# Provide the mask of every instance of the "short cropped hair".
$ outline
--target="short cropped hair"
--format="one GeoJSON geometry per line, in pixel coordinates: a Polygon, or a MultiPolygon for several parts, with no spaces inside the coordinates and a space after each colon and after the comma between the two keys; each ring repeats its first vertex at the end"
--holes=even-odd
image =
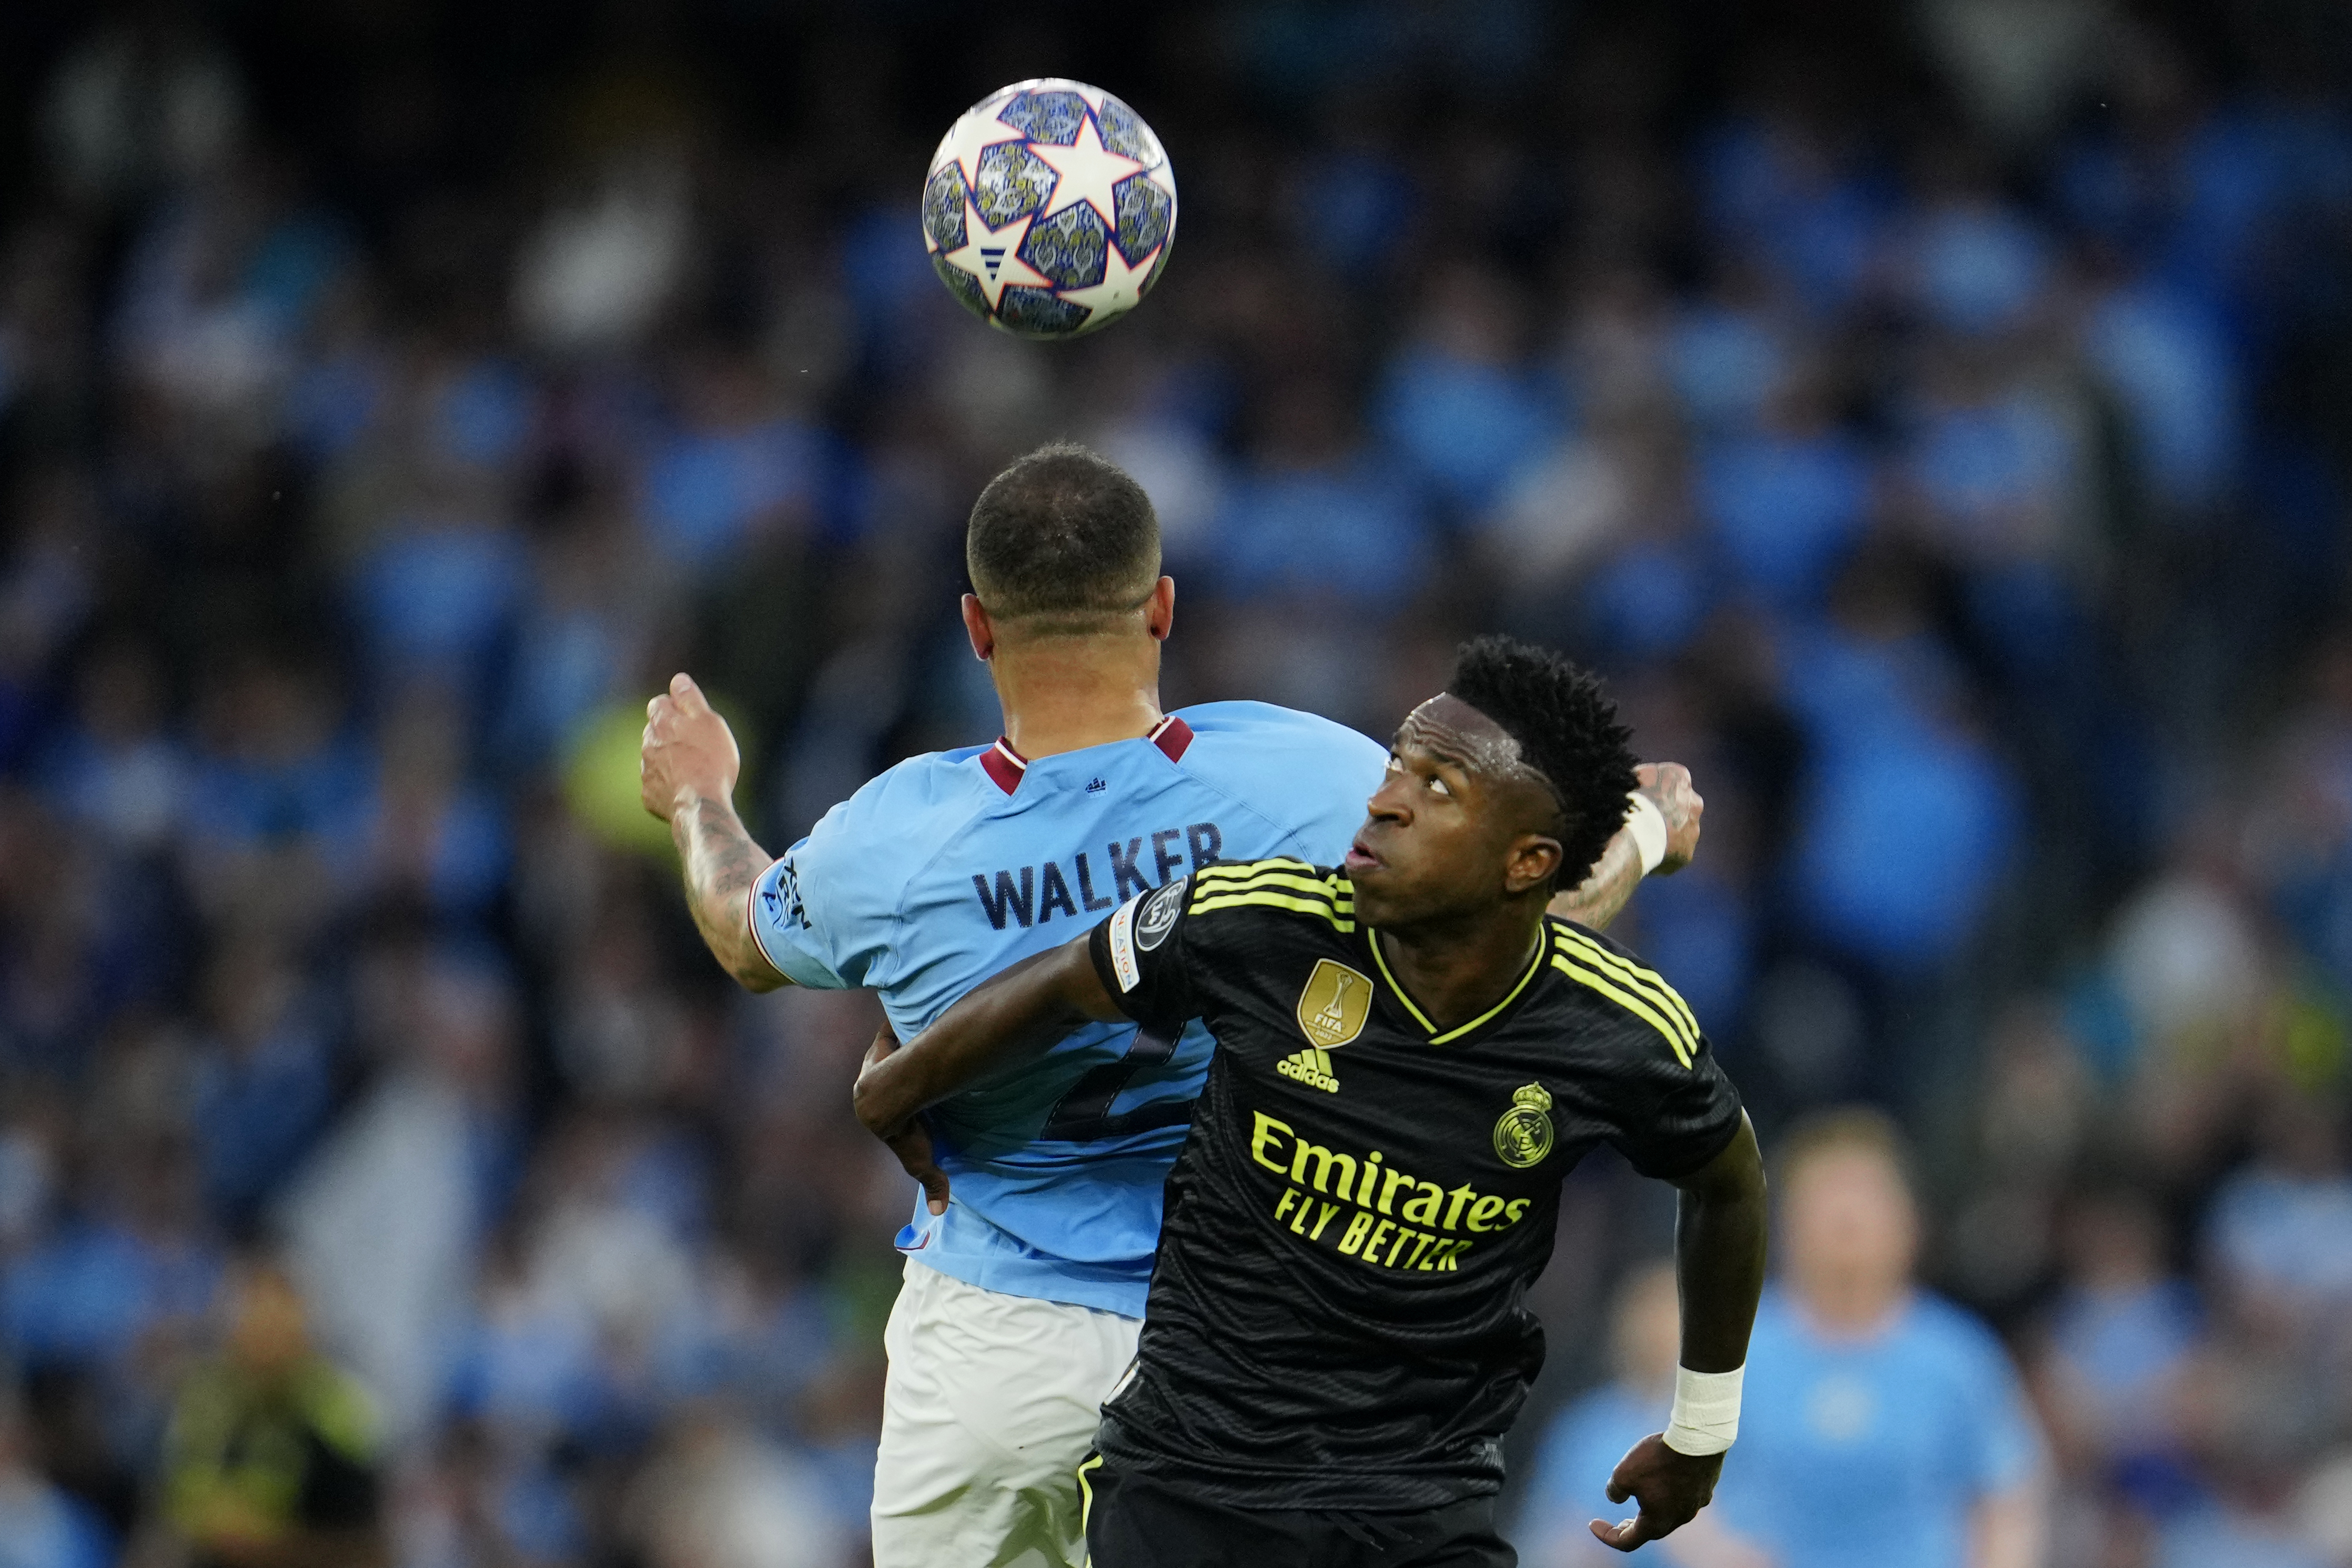
{"type": "Polygon", "coordinates": [[[992,616],[1030,623],[1030,629],[1048,633],[1083,634],[1104,630],[1114,618],[1133,611],[1150,595],[1160,573],[1160,528],[1150,499],[1139,485],[1120,468],[1081,445],[1057,442],[1024,455],[989,482],[973,506],[967,531],[967,568],[973,591],[992,616]]]}
{"type": "Polygon", "coordinates": [[[1493,720],[1517,742],[1522,760],[1545,779],[1561,809],[1563,858],[1552,882],[1557,890],[1571,889],[1582,882],[1625,820],[1628,796],[1637,784],[1630,729],[1617,722],[1615,706],[1595,677],[1556,652],[1506,637],[1487,634],[1461,645],[1447,692],[1493,720]]]}
{"type": "Polygon", "coordinates": [[[1884,1113],[1869,1106],[1852,1105],[1829,1109],[1804,1118],[1777,1141],[1777,1184],[1785,1190],[1807,1167],[1823,1158],[1856,1153],[1881,1160],[1907,1190],[1914,1186],[1905,1139],[1894,1120],[1884,1113]]]}

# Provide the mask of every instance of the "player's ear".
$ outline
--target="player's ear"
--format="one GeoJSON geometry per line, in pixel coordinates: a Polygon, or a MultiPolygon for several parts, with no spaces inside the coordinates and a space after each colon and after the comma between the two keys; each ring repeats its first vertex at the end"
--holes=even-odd
{"type": "Polygon", "coordinates": [[[987,612],[976,595],[967,592],[961,598],[961,614],[975,657],[984,663],[992,660],[995,641],[995,632],[987,612]]]}
{"type": "Polygon", "coordinates": [[[1540,886],[1549,886],[1563,862],[1564,852],[1559,841],[1546,834],[1528,833],[1519,835],[1512,843],[1506,867],[1506,891],[1515,897],[1540,886]]]}
{"type": "Polygon", "coordinates": [[[1145,607],[1147,631],[1155,641],[1165,641],[1171,632],[1175,586],[1172,577],[1162,574],[1158,580],[1145,607]]]}

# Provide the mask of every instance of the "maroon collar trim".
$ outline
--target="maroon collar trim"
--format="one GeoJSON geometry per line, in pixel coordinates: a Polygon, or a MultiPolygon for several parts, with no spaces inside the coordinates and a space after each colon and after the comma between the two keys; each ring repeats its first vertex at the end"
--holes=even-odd
{"type": "Polygon", "coordinates": [[[1014,792],[1028,766],[1027,761],[1012,747],[1006,738],[1000,737],[994,745],[981,754],[980,762],[989,776],[1007,796],[1014,792]]]}
{"type": "MultiPolygon", "coordinates": [[[[992,780],[1007,795],[1014,793],[1029,764],[1011,745],[1008,738],[1001,737],[979,756],[980,764],[992,780]]],[[[1179,716],[1168,715],[1145,737],[1172,762],[1181,761],[1195,734],[1179,716]]]]}
{"type": "Polygon", "coordinates": [[[1175,714],[1169,714],[1150,734],[1147,737],[1167,756],[1171,762],[1180,762],[1195,734],[1187,723],[1175,714]]]}

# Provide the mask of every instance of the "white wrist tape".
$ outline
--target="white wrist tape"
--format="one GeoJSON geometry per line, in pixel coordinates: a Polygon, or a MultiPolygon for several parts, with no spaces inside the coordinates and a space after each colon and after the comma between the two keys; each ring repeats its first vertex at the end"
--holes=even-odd
{"type": "Polygon", "coordinates": [[[1655,871],[1665,856],[1669,839],[1668,826],[1658,805],[1647,796],[1635,792],[1629,797],[1631,802],[1625,821],[1626,827],[1632,831],[1642,859],[1643,873],[1645,876],[1655,871]]]}
{"type": "Polygon", "coordinates": [[[1668,1448],[1689,1457],[1704,1457],[1723,1453],[1737,1438],[1745,1366],[1725,1373],[1700,1373],[1679,1367],[1672,1415],[1662,1438],[1668,1448]]]}

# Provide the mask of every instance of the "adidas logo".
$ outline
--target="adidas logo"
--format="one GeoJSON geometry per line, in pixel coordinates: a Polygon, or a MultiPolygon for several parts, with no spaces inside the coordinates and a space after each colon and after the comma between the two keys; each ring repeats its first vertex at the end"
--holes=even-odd
{"type": "Polygon", "coordinates": [[[1091,779],[1086,787],[1087,792],[1093,793],[1099,793],[1107,790],[1108,785],[1106,780],[1098,777],[1091,779]]]}
{"type": "Polygon", "coordinates": [[[999,275],[1006,247],[980,247],[980,254],[989,277],[992,280],[999,275]]]}
{"type": "Polygon", "coordinates": [[[1331,1071],[1331,1061],[1328,1052],[1320,1049],[1308,1048],[1281,1060],[1276,1063],[1276,1071],[1282,1075],[1327,1092],[1338,1092],[1340,1084],[1331,1071]]]}

